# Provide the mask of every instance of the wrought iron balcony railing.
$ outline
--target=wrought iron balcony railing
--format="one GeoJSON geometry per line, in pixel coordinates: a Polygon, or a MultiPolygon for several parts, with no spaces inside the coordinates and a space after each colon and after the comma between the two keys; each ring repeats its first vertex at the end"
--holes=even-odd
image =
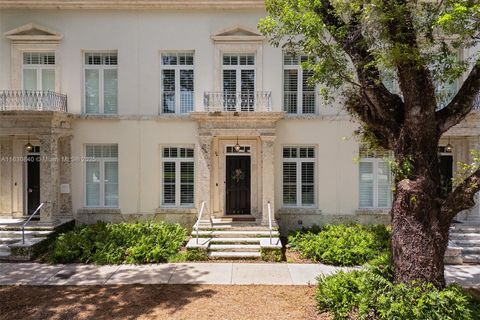
{"type": "Polygon", "coordinates": [[[204,104],[206,112],[216,112],[220,111],[225,112],[271,112],[271,92],[263,91],[235,92],[230,92],[227,91],[223,92],[204,92],[204,104]]]}
{"type": "Polygon", "coordinates": [[[67,112],[67,95],[62,94],[51,91],[18,90],[4,90],[0,92],[0,111],[58,111],[67,112]]]}

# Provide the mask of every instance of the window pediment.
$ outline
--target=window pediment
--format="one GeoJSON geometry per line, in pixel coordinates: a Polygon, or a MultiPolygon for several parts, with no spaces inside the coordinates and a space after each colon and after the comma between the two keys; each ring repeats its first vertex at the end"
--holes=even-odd
{"type": "Polygon", "coordinates": [[[56,31],[46,27],[34,23],[30,23],[11,30],[3,34],[9,39],[15,42],[59,42],[63,38],[62,34],[56,31]]]}
{"type": "Polygon", "coordinates": [[[263,41],[265,37],[261,34],[255,30],[247,27],[241,26],[234,26],[220,31],[212,35],[211,39],[215,41],[263,41]]]}

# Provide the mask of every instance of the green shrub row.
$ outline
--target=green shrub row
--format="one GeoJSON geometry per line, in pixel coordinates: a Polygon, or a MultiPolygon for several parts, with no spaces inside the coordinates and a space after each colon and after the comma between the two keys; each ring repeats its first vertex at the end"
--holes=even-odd
{"type": "Polygon", "coordinates": [[[388,250],[390,241],[390,233],[387,227],[380,225],[366,226],[358,224],[350,224],[346,225],[326,225],[321,228],[317,226],[308,229],[304,229],[291,234],[288,238],[288,242],[292,250],[298,251],[302,257],[327,264],[346,266],[360,265],[366,263],[380,254],[388,250]]]}
{"type": "Polygon", "coordinates": [[[181,251],[170,257],[169,256],[168,262],[174,263],[185,262],[203,261],[207,261],[209,258],[206,250],[205,250],[198,248],[190,248],[183,251],[181,251]]]}
{"type": "Polygon", "coordinates": [[[466,293],[458,285],[450,285],[442,290],[437,289],[433,285],[413,283],[409,285],[392,283],[392,271],[388,266],[388,255],[384,254],[365,269],[348,272],[340,272],[331,276],[319,278],[316,299],[320,311],[328,311],[337,319],[366,319],[407,320],[427,319],[432,320],[471,320],[480,318],[480,304],[473,297],[466,293]]]}
{"type": "Polygon", "coordinates": [[[66,263],[77,262],[101,264],[110,264],[131,263],[136,264],[147,263],[166,262],[169,257],[177,253],[186,239],[186,230],[177,224],[170,224],[162,222],[108,224],[99,222],[93,225],[85,225],[76,227],[71,231],[61,234],[54,242],[50,260],[55,263],[66,263]]]}

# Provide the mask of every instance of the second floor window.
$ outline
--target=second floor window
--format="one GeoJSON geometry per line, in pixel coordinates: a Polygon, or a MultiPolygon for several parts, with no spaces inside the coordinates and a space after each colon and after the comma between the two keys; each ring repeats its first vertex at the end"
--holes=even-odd
{"type": "Polygon", "coordinates": [[[162,53],[161,58],[161,103],[162,113],[167,114],[184,114],[193,111],[194,107],[194,54],[189,52],[184,53],[162,53]]]}
{"type": "Polygon", "coordinates": [[[255,54],[224,54],[222,64],[222,80],[224,100],[224,111],[254,111],[255,101],[255,54]]]}
{"type": "Polygon", "coordinates": [[[95,113],[116,114],[118,110],[118,60],[116,52],[87,52],[84,56],[84,76],[85,82],[84,86],[85,98],[85,113],[95,113]]]}
{"type": "Polygon", "coordinates": [[[301,68],[301,62],[307,61],[307,56],[295,56],[284,54],[283,61],[283,65],[284,77],[283,81],[284,85],[283,101],[284,105],[284,112],[291,114],[316,114],[315,86],[310,84],[308,80],[312,76],[312,72],[301,68]]]}
{"type": "Polygon", "coordinates": [[[23,90],[45,90],[55,91],[55,52],[23,52],[23,90]]]}

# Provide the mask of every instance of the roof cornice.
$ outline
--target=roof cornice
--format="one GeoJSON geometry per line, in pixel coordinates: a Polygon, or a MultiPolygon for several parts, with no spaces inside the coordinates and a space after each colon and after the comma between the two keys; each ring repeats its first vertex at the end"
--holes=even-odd
{"type": "Polygon", "coordinates": [[[61,0],[57,1],[51,0],[0,0],[0,9],[122,9],[212,9],[247,9],[264,8],[264,0],[61,0]]]}

